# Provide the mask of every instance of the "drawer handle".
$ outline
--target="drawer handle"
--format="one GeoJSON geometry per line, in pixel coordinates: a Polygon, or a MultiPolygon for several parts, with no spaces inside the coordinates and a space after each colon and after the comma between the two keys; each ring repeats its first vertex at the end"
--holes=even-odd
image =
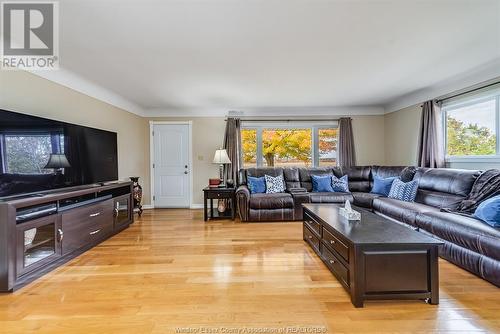
{"type": "Polygon", "coordinates": [[[309,240],[310,239],[314,238],[312,236],[308,236],[309,240]]]}
{"type": "Polygon", "coordinates": [[[333,244],[337,243],[333,240],[330,240],[331,245],[332,244],[333,244]]]}
{"type": "Polygon", "coordinates": [[[94,235],[100,232],[102,230],[100,229],[93,231],[88,234],[93,235],[94,235]]]}
{"type": "Polygon", "coordinates": [[[98,212],[96,213],[90,214],[90,217],[96,217],[100,215],[101,213],[102,212],[98,212]]]}
{"type": "Polygon", "coordinates": [[[335,264],[337,262],[334,260],[329,260],[330,265],[331,264],[335,264]]]}

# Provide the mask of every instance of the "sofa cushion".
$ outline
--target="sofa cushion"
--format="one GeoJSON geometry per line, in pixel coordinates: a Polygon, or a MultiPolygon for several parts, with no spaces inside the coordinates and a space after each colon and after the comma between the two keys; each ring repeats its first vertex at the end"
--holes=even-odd
{"type": "Polygon", "coordinates": [[[323,176],[319,175],[311,175],[312,185],[313,187],[312,192],[333,192],[334,190],[332,187],[332,176],[328,175],[323,176]]]}
{"type": "Polygon", "coordinates": [[[353,201],[353,197],[350,193],[334,192],[314,192],[309,194],[310,203],[344,203],[346,200],[353,201]]]}
{"type": "Polygon", "coordinates": [[[480,171],[444,168],[419,168],[416,173],[414,179],[418,180],[420,189],[451,194],[464,197],[468,195],[475,181],[480,174],[480,171]]]}
{"type": "Polygon", "coordinates": [[[371,172],[371,166],[354,166],[352,167],[342,167],[342,175],[347,175],[349,180],[349,190],[357,192],[369,192],[371,188],[371,182],[370,178],[371,172]]]}
{"type": "Polygon", "coordinates": [[[352,192],[351,194],[353,195],[354,205],[355,205],[367,208],[372,208],[373,206],[373,199],[381,197],[381,195],[372,193],[356,192],[352,192]]]}
{"type": "Polygon", "coordinates": [[[247,178],[248,186],[249,189],[251,193],[264,193],[266,192],[266,188],[265,177],[251,177],[251,176],[247,178]]]}
{"type": "Polygon", "coordinates": [[[420,213],[431,211],[439,211],[439,209],[433,207],[418,203],[414,202],[407,202],[389,198],[381,197],[373,199],[373,207],[375,211],[389,217],[404,223],[415,226],[416,217],[420,213]]]}
{"type": "Polygon", "coordinates": [[[287,191],[293,188],[301,188],[299,171],[298,168],[284,168],[283,171],[284,172],[284,176],[285,186],[287,191]]]}
{"type": "Polygon", "coordinates": [[[418,168],[414,166],[408,166],[402,170],[399,177],[404,182],[408,182],[413,180],[418,168]]]}
{"type": "Polygon", "coordinates": [[[293,208],[294,206],[292,195],[288,193],[272,193],[270,194],[251,194],[250,199],[250,208],[255,209],[274,209],[289,208],[293,208]]]}
{"type": "Polygon", "coordinates": [[[408,167],[405,166],[372,166],[372,178],[376,176],[380,178],[397,177],[399,177],[403,171],[408,167]]]}
{"type": "Polygon", "coordinates": [[[339,178],[338,179],[335,175],[331,177],[331,182],[332,190],[335,192],[350,192],[349,188],[349,184],[348,175],[345,175],[339,178]]]}
{"type": "Polygon", "coordinates": [[[500,227],[500,195],[488,199],[482,202],[475,211],[474,216],[479,219],[493,227],[500,227]]]}
{"type": "Polygon", "coordinates": [[[459,205],[465,198],[465,197],[440,192],[436,192],[427,190],[420,189],[417,191],[417,195],[415,199],[416,202],[424,204],[435,207],[440,209],[444,209],[455,210],[459,205]]]}
{"type": "Polygon", "coordinates": [[[397,177],[392,177],[382,178],[376,175],[374,175],[373,185],[370,193],[379,194],[383,196],[388,196],[391,189],[393,183],[396,178],[397,177]]]}
{"type": "Polygon", "coordinates": [[[480,174],[480,171],[470,170],[463,170],[444,168],[418,168],[413,180],[418,180],[419,185],[419,189],[417,194],[416,201],[420,203],[441,208],[445,208],[453,210],[457,208],[460,202],[467,197],[475,181],[480,174]]]}
{"type": "Polygon", "coordinates": [[[412,181],[405,183],[399,179],[395,179],[392,184],[391,188],[388,195],[389,198],[395,199],[408,202],[414,202],[415,198],[417,194],[418,186],[418,181],[412,181]]]}
{"type": "Polygon", "coordinates": [[[328,175],[334,175],[334,170],[331,168],[300,168],[299,171],[300,181],[301,183],[301,187],[306,189],[309,192],[313,191],[312,190],[312,182],[311,175],[323,175],[321,176],[328,175]]]}
{"type": "Polygon", "coordinates": [[[500,228],[492,227],[481,221],[475,218],[452,213],[435,211],[436,212],[426,212],[418,215],[416,219],[416,225],[421,229],[425,230],[441,239],[448,241],[500,261],[500,228]]]}
{"type": "Polygon", "coordinates": [[[283,175],[279,175],[274,177],[273,176],[265,175],[266,191],[266,193],[281,193],[285,191],[285,186],[284,182],[283,175]]]}

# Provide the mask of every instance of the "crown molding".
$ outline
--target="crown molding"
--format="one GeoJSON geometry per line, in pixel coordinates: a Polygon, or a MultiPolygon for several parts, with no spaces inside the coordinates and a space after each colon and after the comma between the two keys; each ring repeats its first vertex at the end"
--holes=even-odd
{"type": "Polygon", "coordinates": [[[27,71],[30,73],[66,87],[111,105],[142,117],[145,116],[143,108],[120,95],[110,90],[92,82],[71,71],[61,68],[60,69],[51,71],[27,71]]]}
{"type": "Polygon", "coordinates": [[[308,107],[279,107],[257,108],[242,107],[220,108],[192,108],[146,109],[144,112],[146,117],[225,117],[229,115],[244,117],[260,116],[263,117],[277,117],[281,116],[294,117],[332,116],[340,116],[383,115],[385,111],[383,107],[376,106],[342,107],[308,107]]]}
{"type": "Polygon", "coordinates": [[[465,89],[479,84],[487,82],[500,77],[500,58],[495,59],[495,60],[475,68],[472,70],[461,74],[440,82],[429,87],[423,88],[402,96],[392,102],[384,106],[385,113],[389,113],[400,110],[407,107],[419,104],[425,101],[442,97],[465,89]]]}

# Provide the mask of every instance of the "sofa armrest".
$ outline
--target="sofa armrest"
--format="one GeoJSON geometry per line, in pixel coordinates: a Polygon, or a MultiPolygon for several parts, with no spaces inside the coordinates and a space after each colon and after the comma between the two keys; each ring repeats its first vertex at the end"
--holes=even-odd
{"type": "Polygon", "coordinates": [[[249,219],[249,210],[250,192],[247,186],[246,185],[242,185],[237,188],[236,193],[236,197],[238,213],[241,220],[242,221],[248,221],[249,219]]]}
{"type": "Polygon", "coordinates": [[[298,192],[294,193],[291,193],[294,203],[294,220],[302,220],[303,218],[303,211],[302,204],[306,203],[310,203],[310,193],[306,192],[298,192]]]}

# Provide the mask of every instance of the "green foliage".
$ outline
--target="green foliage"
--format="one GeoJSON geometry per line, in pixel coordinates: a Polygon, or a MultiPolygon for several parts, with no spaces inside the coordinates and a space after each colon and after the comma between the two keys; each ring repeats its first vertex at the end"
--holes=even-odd
{"type": "MultiPolygon", "coordinates": [[[[300,161],[307,165],[311,163],[312,145],[312,133],[311,129],[266,129],[262,131],[262,153],[268,167],[269,166],[275,166],[276,160],[285,161],[300,161]]],[[[254,129],[244,129],[241,131],[243,151],[243,159],[245,163],[255,163],[257,152],[257,131],[254,129]]],[[[321,155],[336,150],[336,143],[337,129],[319,129],[319,149],[321,155]]]]}
{"type": "Polygon", "coordinates": [[[447,120],[447,154],[451,156],[483,155],[492,155],[496,153],[496,136],[488,127],[482,127],[477,124],[467,124],[448,115],[447,120]]]}
{"type": "Polygon", "coordinates": [[[7,168],[8,173],[35,174],[51,173],[53,171],[42,168],[47,164],[51,151],[51,147],[50,136],[14,136],[16,137],[5,136],[7,168]]]}

